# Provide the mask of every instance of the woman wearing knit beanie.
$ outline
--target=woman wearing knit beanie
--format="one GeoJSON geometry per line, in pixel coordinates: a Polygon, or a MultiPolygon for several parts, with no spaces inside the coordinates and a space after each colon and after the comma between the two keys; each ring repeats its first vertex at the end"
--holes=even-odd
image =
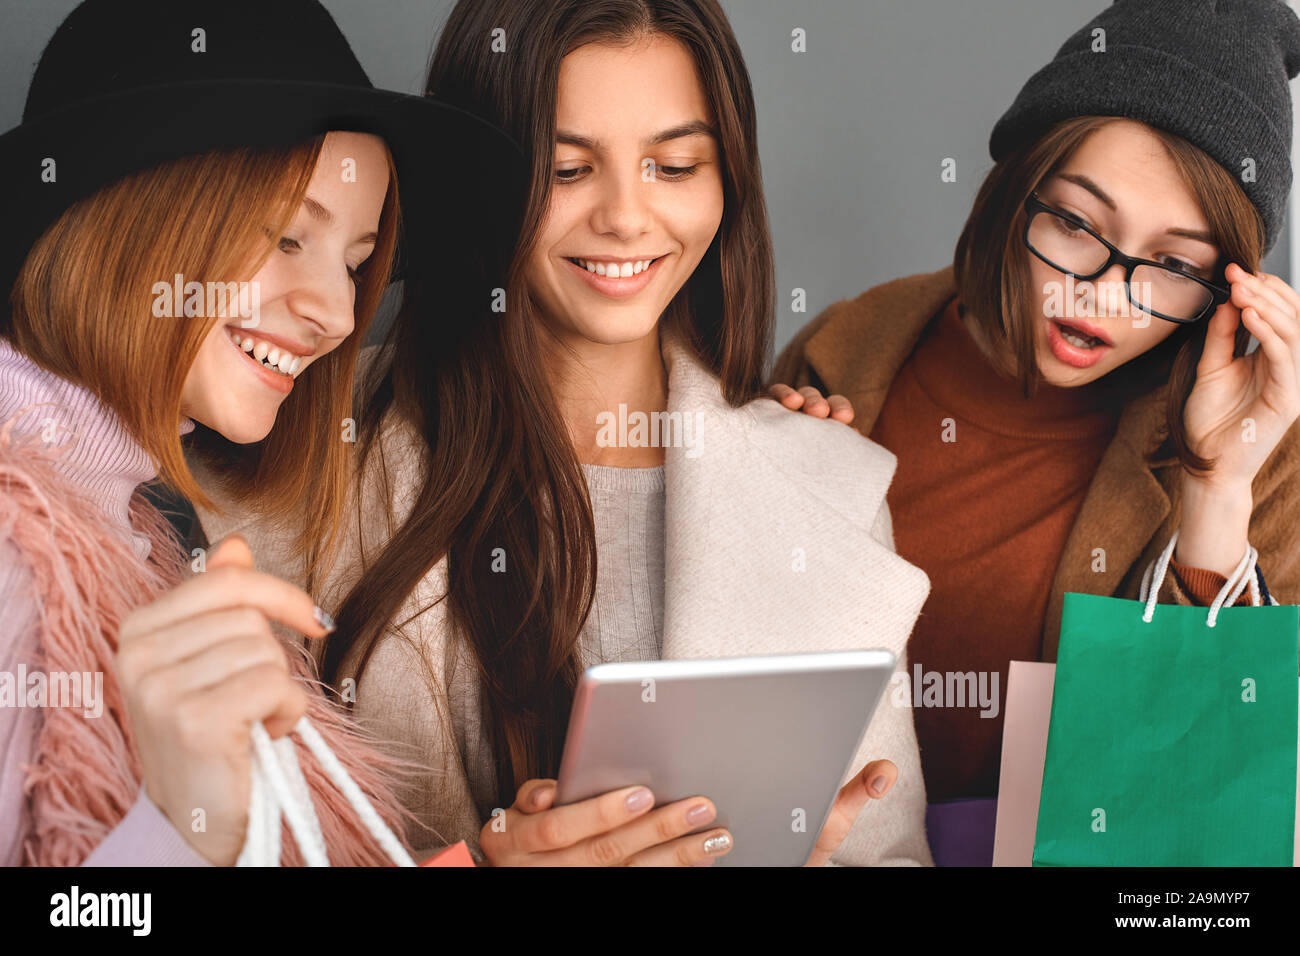
{"type": "MultiPolygon", "coordinates": [[[[236,863],[249,828],[252,724],[280,738],[306,713],[343,767],[390,826],[403,815],[386,772],[396,770],[312,685],[302,648],[282,646],[272,621],[317,640],[334,627],[304,590],[257,570],[246,542],[229,538],[207,555],[183,551],[167,522],[137,487],[156,478],[199,503],[205,501],[181,450],[203,455],[253,514],[298,516],[313,558],[327,552],[350,474],[338,424],[351,414],[353,369],[359,342],[388,282],[398,237],[398,175],[403,179],[404,242],[410,250],[435,214],[489,223],[521,167],[517,150],[502,133],[459,109],[373,89],[332,19],[315,0],[191,2],[87,0],[62,23],[36,67],[21,126],[0,136],[0,179],[7,189],[0,269],[7,307],[0,318],[0,865],[194,865],[236,863]],[[414,172],[455,190],[422,188],[414,172]]],[[[333,863],[382,863],[391,859],[331,781],[332,763],[301,747],[299,785],[311,795],[333,863]]],[[[278,847],[279,823],[255,842],[278,847]]],[[[290,863],[305,856],[288,841],[290,863]]]]}
{"type": "MultiPolygon", "coordinates": [[[[1253,544],[1270,589],[1285,603],[1300,600],[1300,559],[1295,518],[1300,511],[1300,297],[1285,281],[1257,270],[1282,228],[1292,176],[1290,79],[1300,73],[1300,20],[1279,0],[1119,0],[1067,40],[1053,60],[1031,78],[991,135],[993,167],[977,196],[949,269],[895,280],[832,306],[802,330],[776,363],[775,380],[845,394],[856,409],[855,427],[898,455],[898,470],[889,494],[898,552],[928,572],[934,587],[908,647],[916,682],[911,691],[929,804],[927,825],[936,863],[990,863],[1008,661],[1053,660],[1066,591],[1135,598],[1147,567],[1176,533],[1180,536],[1162,602],[1208,604],[1253,544]],[[923,691],[929,675],[980,674],[980,707],[945,706],[923,691]]],[[[798,408],[801,396],[782,387],[778,397],[798,408]]]]}

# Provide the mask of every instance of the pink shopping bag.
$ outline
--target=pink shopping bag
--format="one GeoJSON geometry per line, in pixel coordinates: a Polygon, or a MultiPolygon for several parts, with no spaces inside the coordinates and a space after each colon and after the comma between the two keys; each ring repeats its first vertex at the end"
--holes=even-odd
{"type": "Polygon", "coordinates": [[[472,867],[476,866],[464,840],[445,848],[419,863],[419,867],[472,867]]]}

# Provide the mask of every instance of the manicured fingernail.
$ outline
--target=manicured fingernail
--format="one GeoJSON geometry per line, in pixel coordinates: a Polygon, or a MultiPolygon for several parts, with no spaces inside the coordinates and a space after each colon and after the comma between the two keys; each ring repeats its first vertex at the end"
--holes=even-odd
{"type": "Polygon", "coordinates": [[[888,786],[888,780],[886,776],[882,775],[875,778],[870,785],[871,792],[876,796],[883,796],[888,786]]]}
{"type": "Polygon", "coordinates": [[[731,848],[732,842],[731,836],[726,833],[721,833],[705,840],[703,845],[704,853],[711,855],[716,855],[724,852],[731,848]]]}
{"type": "Polygon", "coordinates": [[[543,805],[544,799],[552,792],[553,788],[549,786],[543,786],[534,791],[531,798],[532,805],[539,808],[543,805]]]}
{"type": "Polygon", "coordinates": [[[696,826],[702,825],[712,821],[715,817],[714,809],[709,804],[699,804],[690,808],[687,813],[687,820],[691,825],[696,826]]]}
{"type": "Polygon", "coordinates": [[[647,788],[641,787],[631,792],[626,798],[625,805],[629,812],[638,812],[651,806],[653,802],[653,795],[647,788]]]}
{"type": "Polygon", "coordinates": [[[332,617],[322,608],[314,605],[313,610],[313,615],[314,619],[327,633],[331,633],[336,630],[336,625],[332,617]]]}

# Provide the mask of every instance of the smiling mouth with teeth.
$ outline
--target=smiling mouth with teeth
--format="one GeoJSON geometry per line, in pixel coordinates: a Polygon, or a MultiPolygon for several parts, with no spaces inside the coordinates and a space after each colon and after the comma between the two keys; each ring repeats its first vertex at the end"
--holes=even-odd
{"type": "Polygon", "coordinates": [[[233,344],[269,370],[292,378],[302,366],[302,356],[295,355],[287,350],[272,346],[264,340],[259,340],[247,335],[242,336],[234,330],[230,330],[229,337],[233,344]]]}
{"type": "Polygon", "coordinates": [[[627,278],[642,273],[654,263],[664,256],[647,259],[636,260],[620,263],[591,261],[575,257],[565,257],[572,263],[594,274],[610,278],[627,278]]]}

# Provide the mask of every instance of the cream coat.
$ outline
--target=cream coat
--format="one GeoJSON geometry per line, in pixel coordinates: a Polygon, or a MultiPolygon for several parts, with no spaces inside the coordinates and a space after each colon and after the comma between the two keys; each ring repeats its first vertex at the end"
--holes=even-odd
{"type": "MultiPolygon", "coordinates": [[[[666,341],[663,353],[669,376],[669,412],[697,416],[693,446],[666,449],[664,657],[677,659],[882,647],[897,655],[899,672],[907,673],[906,642],[930,588],[926,574],[895,555],[885,494],[895,470],[895,457],[846,426],[793,413],[764,398],[737,409],[725,403],[718,381],[684,348],[666,341]]],[[[400,614],[401,632],[381,640],[356,690],[356,714],[379,738],[401,742],[428,769],[406,795],[407,804],[431,832],[408,834],[419,850],[464,838],[477,855],[479,831],[491,809],[474,806],[455,735],[444,726],[445,700],[472,669],[449,630],[440,597],[445,583],[445,561],[427,574],[400,614]]],[[[924,831],[926,799],[911,711],[885,694],[854,764],[854,770],[870,759],[889,758],[899,766],[900,780],[885,800],[871,801],[832,860],[848,865],[932,864],[924,831]]],[[[403,423],[394,423],[384,432],[383,449],[394,482],[386,495],[368,475],[361,518],[349,530],[344,560],[317,597],[337,603],[356,577],[362,557],[382,545],[392,522],[404,515],[418,486],[423,450],[419,438],[403,423]]],[[[249,538],[260,566],[298,581],[302,570],[287,552],[284,533],[201,512],[200,516],[211,541],[237,529],[249,538]]],[[[776,774],[759,753],[730,755],[740,769],[776,774]]]]}

